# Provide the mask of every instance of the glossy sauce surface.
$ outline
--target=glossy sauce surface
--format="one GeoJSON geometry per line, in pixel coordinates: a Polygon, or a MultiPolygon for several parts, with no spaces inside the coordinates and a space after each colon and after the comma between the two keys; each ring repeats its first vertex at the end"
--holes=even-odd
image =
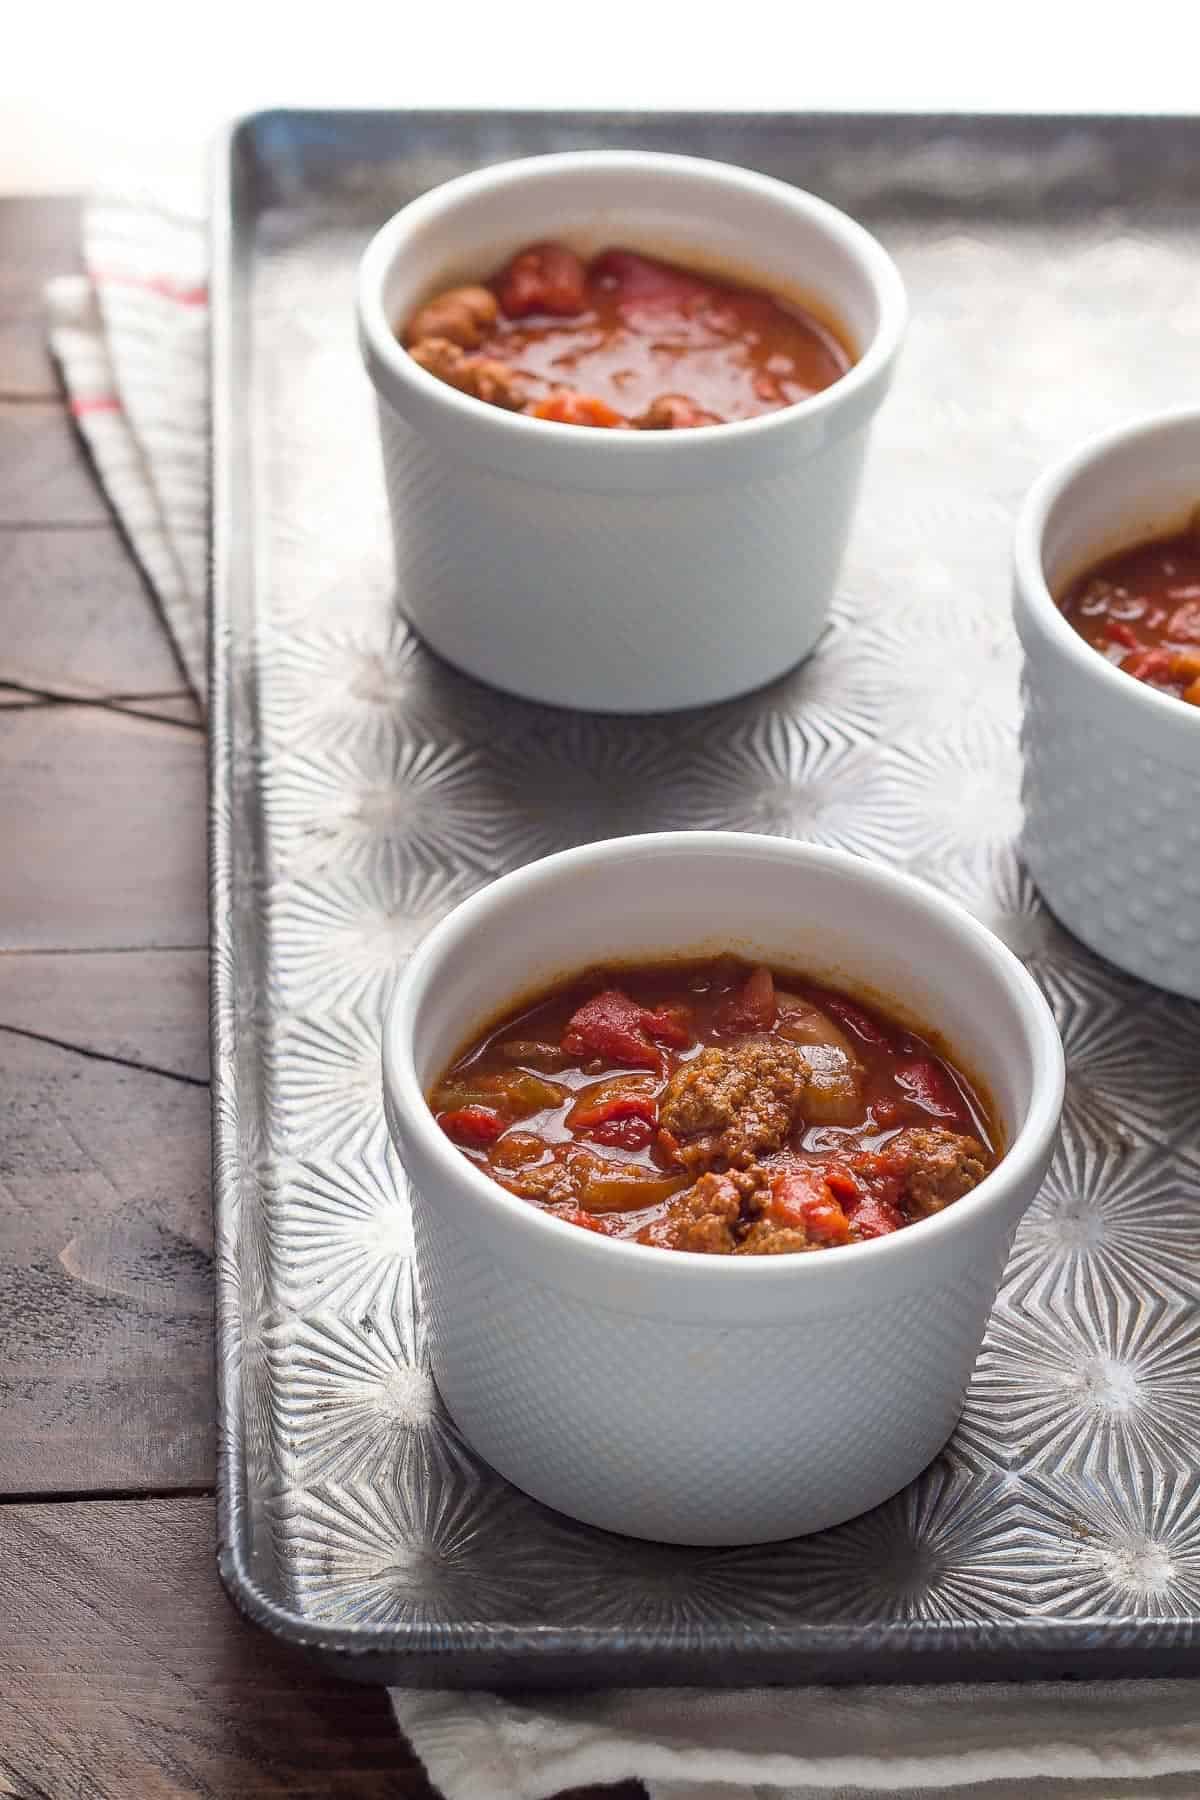
{"type": "Polygon", "coordinates": [[[1200,520],[1199,516],[1187,532],[1143,543],[1100,561],[1073,582],[1060,599],[1061,610],[1077,632],[1101,654],[1132,677],[1200,708],[1200,520]]]}
{"type": "Polygon", "coordinates": [[[838,341],[814,319],[784,306],[765,293],[723,285],[678,268],[619,252],[595,260],[589,270],[586,310],[575,318],[501,319],[482,347],[526,375],[536,400],[563,386],[597,395],[626,418],[641,417],[663,394],[681,394],[721,421],[748,419],[801,400],[833,384],[850,362],[838,341]]]}
{"type": "Polygon", "coordinates": [[[822,1248],[886,1234],[962,1196],[996,1162],[1000,1139],[980,1094],[928,1040],[862,1003],[796,976],[725,957],[704,963],[664,964],[590,972],[502,1021],[459,1056],[430,1094],[430,1105],[446,1133],[478,1167],[515,1194],[581,1227],[668,1248],[747,1254],[822,1248]]]}
{"type": "Polygon", "coordinates": [[[403,332],[410,350],[433,373],[492,403],[561,422],[629,429],[666,429],[750,419],[790,406],[833,384],[853,361],[834,333],[805,310],[762,290],[729,283],[623,249],[606,250],[586,264],[559,245],[532,246],[477,289],[450,290],[415,313],[403,332]],[[455,312],[441,302],[484,292],[495,298],[490,318],[483,301],[455,340],[461,356],[427,348],[443,329],[455,333],[455,312]]]}

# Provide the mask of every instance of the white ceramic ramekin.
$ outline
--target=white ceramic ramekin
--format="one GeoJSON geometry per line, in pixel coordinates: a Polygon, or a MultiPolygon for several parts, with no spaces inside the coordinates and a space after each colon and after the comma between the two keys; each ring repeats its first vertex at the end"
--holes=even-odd
{"type": "Polygon", "coordinates": [[[811,649],[826,618],[859,484],[869,424],[889,384],[907,313],[902,285],[891,258],[863,228],[819,199],[763,175],[696,158],[623,152],[577,152],[488,167],[439,187],[402,209],[375,237],[361,261],[357,301],[360,344],[377,395],[401,608],[428,643],[448,660],[488,683],[533,699],[586,709],[640,712],[711,702],[751,689],[790,667],[811,649]],[[613,243],[753,280],[786,294],[810,297],[848,333],[858,354],[853,368],[832,387],[796,406],[757,420],[687,431],[615,432],[546,423],[481,404],[427,374],[400,347],[393,330],[429,293],[454,282],[480,279],[525,243],[561,239],[586,256],[613,243]]]}
{"type": "Polygon", "coordinates": [[[1090,564],[1123,547],[1182,528],[1200,501],[1200,410],[1177,411],[1140,421],[1088,444],[1043,475],[1026,498],[1017,525],[1015,548],[1015,618],[1025,654],[1023,728],[1025,821],[1022,853],[1048,905],[1068,929],[1110,962],[1163,988],[1200,1000],[1200,710],[1123,673],[1080,637],[1062,615],[1053,597],[1090,564]]]}
{"type": "Polygon", "coordinates": [[[1040,1184],[1054,1141],[1064,1082],[1061,1045],[1044,999],[1018,960],[976,921],[925,884],[847,854],[771,838],[722,833],[675,833],[606,841],[552,857],[507,876],[460,906],[423,941],[397,986],[384,1029],[384,1097],[389,1126],[412,1180],[417,1257],[436,1381],[463,1434],[502,1474],[541,1501],[592,1524],[637,1536],[694,1544],[762,1542],[826,1527],[881,1502],[926,1466],[953,1429],[1017,1222],[1040,1184]],[[877,1242],[802,1255],[743,1260],[666,1251],[589,1234],[513,1197],[464,1159],[435,1124],[423,1094],[469,1037],[530,988],[605,959],[733,949],[888,996],[914,1020],[936,1026],[994,1099],[1009,1148],[976,1191],[939,1214],[877,1242]]]}

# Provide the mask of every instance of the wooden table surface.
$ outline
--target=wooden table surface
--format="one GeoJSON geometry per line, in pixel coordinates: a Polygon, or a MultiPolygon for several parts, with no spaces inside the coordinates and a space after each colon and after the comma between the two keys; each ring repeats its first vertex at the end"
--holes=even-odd
{"type": "MultiPolygon", "coordinates": [[[[0,1795],[30,1800],[154,1800],[166,1796],[432,1797],[418,1764],[397,1733],[383,1691],[340,1684],[237,1619],[219,1585],[214,1562],[214,1422],[208,1117],[204,731],[148,592],[89,470],[45,350],[40,289],[46,277],[78,268],[78,206],[61,200],[0,200],[0,1795]]],[[[638,1800],[638,1785],[590,1791],[591,1800],[638,1800]]]]}

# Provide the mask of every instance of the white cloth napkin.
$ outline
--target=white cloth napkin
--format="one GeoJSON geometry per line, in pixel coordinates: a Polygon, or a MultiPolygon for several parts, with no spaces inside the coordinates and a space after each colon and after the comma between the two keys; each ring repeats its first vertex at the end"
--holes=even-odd
{"type": "MultiPolygon", "coordinates": [[[[397,1718],[447,1800],[539,1800],[570,1787],[641,1777],[655,1800],[928,1800],[1029,1800],[1195,1800],[1200,1793],[1200,1682],[1170,1680],[1122,1683],[721,1690],[637,1690],[507,1698],[485,1693],[392,1691],[397,1718]]],[[[85,277],[53,282],[47,293],[51,343],[98,474],[152,585],[193,689],[203,699],[208,481],[205,237],[200,219],[159,203],[107,200],[87,210],[84,227],[85,277]]]]}
{"type": "Polygon", "coordinates": [[[641,1777],[654,1800],[938,1800],[1024,1800],[1043,1793],[1059,1800],[1159,1800],[1200,1794],[1200,1683],[1167,1681],[728,1690],[633,1690],[512,1698],[476,1693],[392,1692],[398,1718],[435,1783],[453,1800],[540,1800],[579,1785],[641,1777]]]}
{"type": "Polygon", "coordinates": [[[204,220],[166,200],[111,198],[95,203],[85,211],[83,233],[84,276],[57,278],[46,289],[51,349],[61,369],[72,410],[103,485],[158,601],[185,675],[200,701],[205,697],[208,490],[207,247],[204,220]]]}

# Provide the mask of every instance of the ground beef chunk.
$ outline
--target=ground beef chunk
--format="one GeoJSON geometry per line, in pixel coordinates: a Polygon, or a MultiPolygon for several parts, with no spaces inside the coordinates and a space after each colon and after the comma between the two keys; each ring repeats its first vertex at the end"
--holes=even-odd
{"type": "Polygon", "coordinates": [[[730,1169],[728,1177],[741,1197],[744,1213],[753,1217],[762,1211],[768,1199],[773,1171],[768,1167],[753,1161],[746,1169],[730,1169]]]}
{"type": "Polygon", "coordinates": [[[731,1254],[736,1246],[734,1230],[740,1219],[741,1195],[729,1176],[709,1173],[701,1176],[695,1184],[670,1202],[664,1214],[640,1234],[639,1241],[662,1247],[714,1254],[731,1254]]]}
{"type": "Polygon", "coordinates": [[[578,1182],[570,1167],[558,1160],[551,1160],[534,1166],[514,1169],[504,1175],[504,1185],[512,1192],[526,1199],[549,1205],[573,1201],[577,1195],[578,1182]]]}
{"type": "Polygon", "coordinates": [[[906,1209],[916,1219],[941,1210],[973,1189],[987,1174],[986,1152],[978,1140],[940,1127],[913,1127],[901,1132],[887,1144],[884,1155],[901,1176],[906,1209]]]}
{"type": "Polygon", "coordinates": [[[498,318],[499,308],[494,295],[482,286],[473,285],[447,290],[424,304],[412,318],[405,334],[407,342],[414,345],[430,339],[447,340],[465,349],[477,349],[498,318]]]}
{"type": "Polygon", "coordinates": [[[448,339],[432,337],[413,343],[409,353],[416,362],[431,374],[463,392],[490,404],[509,410],[521,410],[528,397],[517,373],[500,360],[467,351],[448,339]]]}
{"type": "Polygon", "coordinates": [[[759,1219],[749,1228],[734,1254],[743,1255],[769,1255],[802,1251],[816,1248],[802,1228],[779,1225],[768,1219],[759,1219]]]}
{"type": "Polygon", "coordinates": [[[720,1164],[746,1170],[761,1153],[777,1150],[784,1144],[800,1115],[809,1069],[805,1056],[795,1045],[776,1039],[753,1039],[727,1047],[708,1047],[672,1075],[660,1101],[660,1124],[677,1143],[676,1160],[690,1172],[701,1172],[720,1164]]]}
{"type": "Polygon", "coordinates": [[[675,394],[666,394],[655,399],[644,413],[632,421],[637,429],[652,430],[686,429],[715,424],[722,422],[717,415],[702,409],[684,396],[675,394]]]}

